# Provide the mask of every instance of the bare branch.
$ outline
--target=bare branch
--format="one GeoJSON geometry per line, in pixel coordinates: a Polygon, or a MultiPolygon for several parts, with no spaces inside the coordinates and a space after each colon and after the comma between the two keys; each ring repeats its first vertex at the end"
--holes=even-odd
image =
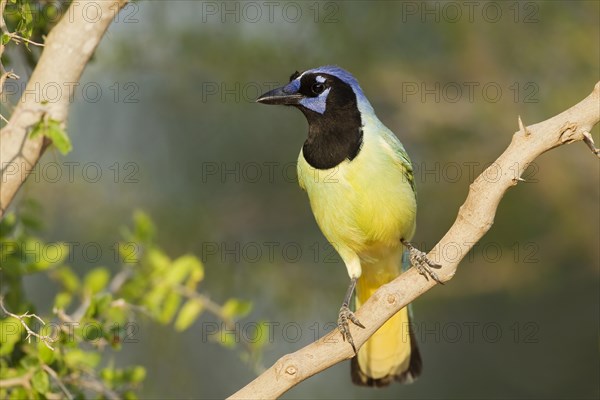
{"type": "MultiPolygon", "coordinates": [[[[4,12],[7,2],[7,0],[0,0],[0,33],[8,33],[8,31],[4,18],[4,12]]],[[[2,54],[0,51],[0,55],[2,54]]]]}
{"type": "MultiPolygon", "coordinates": [[[[498,205],[506,191],[518,183],[522,174],[531,162],[542,153],[567,143],[585,140],[593,126],[600,121],[600,81],[590,95],[571,108],[545,121],[526,127],[519,118],[519,131],[514,134],[511,143],[501,156],[472,183],[466,200],[460,208],[456,220],[450,229],[427,256],[442,265],[438,273],[443,282],[452,279],[461,260],[492,226],[498,205]]],[[[284,356],[253,381],[230,397],[230,399],[277,398],[300,382],[342,361],[353,357],[354,353],[350,345],[342,341],[340,332],[336,329],[319,340],[293,353],[284,356]]],[[[412,268],[393,281],[379,288],[355,314],[367,328],[361,329],[351,325],[350,330],[357,348],[363,345],[369,337],[391,317],[401,309],[434,286],[435,281],[423,279],[416,269],[412,268]]]]}
{"type": "MultiPolygon", "coordinates": [[[[45,42],[45,46],[39,61],[24,92],[31,95],[22,95],[7,125],[0,130],[0,139],[2,143],[0,154],[1,189],[0,194],[0,219],[17,192],[47,147],[49,141],[41,136],[32,139],[28,138],[28,132],[46,113],[49,118],[64,124],[66,120],[74,87],[73,83],[78,82],[82,72],[114,17],[127,2],[127,0],[104,1],[82,0],[93,4],[100,11],[100,20],[93,22],[80,11],[67,12],[68,18],[62,18],[50,32],[45,42]],[[49,84],[66,86],[69,90],[62,91],[60,98],[47,103],[41,96],[40,89],[49,84]],[[33,97],[31,93],[40,94],[33,97]]],[[[77,6],[82,4],[78,1],[77,6]]]]}
{"type": "Polygon", "coordinates": [[[47,365],[43,365],[42,367],[54,380],[56,382],[58,386],[63,392],[68,400],[72,400],[74,398],[73,396],[63,383],[57,373],[51,368],[47,365]]]}
{"type": "Polygon", "coordinates": [[[3,301],[3,297],[0,297],[0,308],[5,314],[18,320],[26,330],[27,334],[26,340],[30,341],[32,336],[37,338],[43,342],[51,351],[55,349],[49,344],[55,342],[55,339],[47,335],[41,335],[33,331],[24,320],[26,319],[33,318],[37,319],[43,326],[45,323],[40,317],[35,314],[30,314],[27,312],[21,315],[17,315],[8,311],[5,307],[3,301]]]}
{"type": "Polygon", "coordinates": [[[23,37],[18,34],[13,32],[14,33],[6,33],[10,38],[18,43],[20,42],[24,42],[37,46],[42,47],[46,46],[42,43],[39,43],[23,37]]]}
{"type": "Polygon", "coordinates": [[[110,400],[120,400],[119,395],[114,391],[108,387],[100,380],[96,377],[92,375],[86,374],[73,374],[64,378],[66,382],[79,388],[89,390],[102,395],[106,398],[110,400]]]}
{"type": "Polygon", "coordinates": [[[33,375],[33,371],[29,371],[28,373],[19,377],[8,378],[0,380],[0,388],[6,388],[18,386],[21,386],[27,389],[31,389],[31,379],[33,375]]]}

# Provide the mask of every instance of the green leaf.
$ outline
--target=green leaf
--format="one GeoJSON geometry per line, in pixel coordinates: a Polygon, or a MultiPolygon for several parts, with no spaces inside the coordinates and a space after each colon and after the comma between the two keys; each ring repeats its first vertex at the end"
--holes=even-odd
{"type": "Polygon", "coordinates": [[[145,379],[146,375],[146,370],[144,367],[140,366],[136,366],[134,367],[128,371],[128,379],[130,383],[136,384],[140,383],[145,379]]]}
{"type": "Polygon", "coordinates": [[[260,321],[257,328],[256,332],[250,332],[248,335],[253,339],[249,342],[254,350],[257,351],[261,350],[268,342],[270,338],[269,334],[271,327],[271,325],[265,321],[260,321]]]}
{"type": "Polygon", "coordinates": [[[11,39],[11,36],[5,33],[3,33],[1,39],[2,45],[6,45],[11,39]]]}
{"type": "Polygon", "coordinates": [[[123,393],[123,399],[126,400],[137,400],[139,399],[137,395],[132,391],[131,392],[130,390],[123,393]]]}
{"type": "Polygon", "coordinates": [[[4,218],[0,222],[0,239],[5,238],[12,234],[17,225],[17,216],[12,212],[5,214],[4,218]]]}
{"type": "Polygon", "coordinates": [[[76,292],[79,288],[81,284],[78,278],[69,267],[65,266],[53,271],[52,276],[56,279],[62,284],[66,291],[71,292],[71,293],[76,292]]]}
{"type": "Polygon", "coordinates": [[[52,142],[61,153],[61,154],[65,155],[72,150],[72,145],[70,140],[65,130],[60,122],[53,120],[49,120],[47,124],[47,130],[45,134],[52,142]]]}
{"type": "Polygon", "coordinates": [[[14,255],[18,256],[17,252],[19,248],[18,242],[11,240],[3,240],[0,244],[0,259],[3,260],[7,260],[10,256],[14,255]]]}
{"type": "Polygon", "coordinates": [[[70,304],[72,300],[72,296],[70,293],[66,292],[61,292],[56,295],[54,302],[54,308],[63,310],[70,305],[70,304]]]}
{"type": "Polygon", "coordinates": [[[25,249],[40,249],[36,252],[32,263],[28,264],[25,269],[25,272],[32,273],[42,271],[61,264],[67,259],[69,252],[69,247],[64,243],[60,242],[47,244],[35,239],[36,240],[27,241],[25,249]]]}
{"type": "Polygon", "coordinates": [[[50,119],[42,118],[33,128],[29,134],[29,138],[33,139],[41,135],[48,137],[60,152],[64,155],[68,153],[72,150],[72,145],[66,132],[60,121],[50,119]]]}
{"type": "Polygon", "coordinates": [[[91,298],[90,304],[85,313],[86,317],[95,318],[99,318],[109,309],[111,304],[113,300],[112,294],[108,293],[100,293],[102,294],[97,294],[91,298]]]}
{"type": "Polygon", "coordinates": [[[166,324],[170,322],[178,308],[181,302],[181,296],[175,292],[171,291],[167,295],[164,301],[162,310],[158,318],[159,322],[166,324]]]}
{"type": "Polygon", "coordinates": [[[147,260],[153,270],[159,271],[163,270],[170,266],[171,261],[169,257],[161,251],[157,249],[153,248],[148,251],[147,256],[147,260]]]}
{"type": "Polygon", "coordinates": [[[43,363],[48,365],[52,363],[54,361],[55,355],[54,351],[47,347],[44,343],[44,342],[40,340],[40,341],[37,342],[37,349],[38,355],[40,359],[43,363]]]}
{"type": "Polygon", "coordinates": [[[144,296],[143,300],[143,304],[153,315],[158,316],[160,313],[161,305],[164,299],[167,294],[167,288],[163,285],[160,285],[153,287],[151,291],[144,296]]]}
{"type": "Polygon", "coordinates": [[[117,244],[121,262],[124,264],[135,264],[139,263],[139,257],[141,253],[141,246],[137,242],[131,241],[121,242],[117,244]]]}
{"type": "Polygon", "coordinates": [[[33,20],[33,14],[30,6],[28,2],[24,2],[22,5],[21,9],[21,13],[22,19],[25,23],[30,24],[33,20]]]}
{"type": "Polygon", "coordinates": [[[44,9],[45,14],[44,17],[44,18],[50,21],[56,20],[56,19],[59,15],[60,9],[57,7],[48,7],[44,9]]]}
{"type": "Polygon", "coordinates": [[[4,356],[12,353],[15,344],[19,342],[22,336],[24,329],[21,324],[17,319],[10,317],[12,318],[8,318],[0,320],[0,337],[2,345],[0,347],[0,356],[4,356]]]}
{"type": "Polygon", "coordinates": [[[174,326],[177,331],[183,331],[190,327],[197,318],[203,309],[203,304],[201,300],[197,299],[190,299],[184,304],[179,312],[178,316],[175,322],[174,326]]]}
{"type": "Polygon", "coordinates": [[[25,227],[30,229],[34,231],[39,231],[42,227],[42,222],[39,216],[31,214],[21,214],[21,221],[25,227]]]}
{"type": "Polygon", "coordinates": [[[103,381],[109,384],[109,388],[110,387],[115,376],[114,370],[111,366],[111,368],[105,368],[101,370],[100,376],[103,381]]]}
{"type": "Polygon", "coordinates": [[[233,319],[242,318],[248,314],[249,314],[252,308],[252,304],[251,302],[238,299],[229,299],[223,306],[223,314],[225,318],[231,318],[233,319]]]}
{"type": "Polygon", "coordinates": [[[168,285],[172,286],[181,284],[186,277],[193,269],[198,268],[199,262],[194,256],[188,255],[184,255],[174,260],[166,273],[164,278],[164,282],[168,285]]]}
{"type": "Polygon", "coordinates": [[[123,307],[119,306],[112,306],[106,310],[105,316],[107,320],[112,322],[113,324],[122,325],[124,324],[127,318],[127,312],[123,307]]]}
{"type": "Polygon", "coordinates": [[[85,276],[84,281],[84,289],[90,293],[95,294],[103,290],[107,284],[110,278],[110,273],[105,267],[99,267],[94,269],[85,276]]]}
{"type": "Polygon", "coordinates": [[[79,349],[72,349],[65,354],[64,359],[65,363],[68,367],[76,369],[84,367],[95,368],[98,364],[100,362],[101,356],[99,353],[91,352],[85,352],[79,349]]]}
{"type": "Polygon", "coordinates": [[[204,276],[204,267],[201,261],[197,257],[193,257],[194,261],[190,267],[191,270],[187,281],[186,286],[190,289],[194,290],[199,282],[203,280],[204,276]]]}
{"type": "Polygon", "coordinates": [[[230,332],[225,332],[227,333],[222,333],[218,339],[213,339],[216,340],[223,346],[227,348],[232,349],[236,347],[239,339],[238,339],[237,335],[234,334],[230,332]]]}
{"type": "Polygon", "coordinates": [[[38,393],[45,394],[49,389],[49,378],[46,372],[42,370],[37,370],[34,374],[31,381],[33,387],[38,393]]]}
{"type": "Polygon", "coordinates": [[[5,356],[10,355],[13,351],[15,344],[15,342],[4,342],[3,342],[1,347],[0,345],[0,356],[5,356]]]}
{"type": "Polygon", "coordinates": [[[30,139],[34,139],[40,135],[44,136],[46,127],[45,122],[42,118],[41,120],[36,123],[33,127],[29,133],[29,137],[30,139]]]}
{"type": "Polygon", "coordinates": [[[15,371],[14,368],[9,368],[9,366],[7,362],[7,360],[0,358],[0,379],[7,378],[5,377],[10,377],[13,373],[15,371]]]}
{"type": "Polygon", "coordinates": [[[87,323],[82,331],[82,336],[83,340],[88,341],[94,343],[106,335],[101,324],[97,321],[91,321],[87,323]]]}
{"type": "Polygon", "coordinates": [[[18,387],[13,389],[10,393],[9,399],[12,400],[16,400],[29,399],[31,396],[30,392],[21,387],[18,387]]]}
{"type": "Polygon", "coordinates": [[[39,365],[39,361],[37,357],[29,354],[19,360],[19,365],[26,369],[30,369],[37,368],[39,365]]]}
{"type": "Polygon", "coordinates": [[[144,243],[150,243],[154,237],[156,229],[152,221],[149,216],[140,210],[136,210],[133,215],[134,225],[134,234],[137,239],[144,243]]]}
{"type": "Polygon", "coordinates": [[[113,298],[112,294],[108,293],[104,293],[94,297],[94,301],[96,308],[96,313],[100,315],[103,315],[110,307],[111,309],[111,304],[113,300],[113,298]]]}

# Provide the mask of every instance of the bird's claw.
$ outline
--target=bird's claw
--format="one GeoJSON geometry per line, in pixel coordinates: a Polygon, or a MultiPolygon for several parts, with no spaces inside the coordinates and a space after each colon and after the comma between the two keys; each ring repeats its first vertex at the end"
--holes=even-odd
{"type": "Polygon", "coordinates": [[[362,328],[366,328],[362,324],[348,307],[347,305],[342,305],[339,312],[338,321],[338,327],[342,336],[343,340],[348,342],[352,347],[356,354],[356,348],[354,344],[352,336],[350,332],[349,325],[349,321],[362,328]]]}
{"type": "Polygon", "coordinates": [[[435,272],[432,268],[441,268],[441,265],[434,262],[430,260],[425,253],[419,250],[412,245],[408,242],[403,240],[402,243],[408,248],[409,252],[409,256],[410,264],[417,269],[419,273],[427,278],[431,277],[435,281],[440,284],[444,284],[439,278],[435,272]]]}

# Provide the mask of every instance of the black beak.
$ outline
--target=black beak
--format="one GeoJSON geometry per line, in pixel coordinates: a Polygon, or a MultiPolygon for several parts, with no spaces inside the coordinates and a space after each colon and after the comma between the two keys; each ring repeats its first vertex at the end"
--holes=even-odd
{"type": "Polygon", "coordinates": [[[297,105],[303,97],[302,95],[289,89],[289,85],[287,86],[281,87],[270,91],[261,95],[256,101],[256,102],[264,104],[277,105],[297,105]]]}

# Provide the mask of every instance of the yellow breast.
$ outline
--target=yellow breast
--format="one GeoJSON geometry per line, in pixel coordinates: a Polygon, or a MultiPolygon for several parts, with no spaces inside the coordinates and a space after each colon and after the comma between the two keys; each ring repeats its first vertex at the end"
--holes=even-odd
{"type": "Polygon", "coordinates": [[[400,245],[400,238],[410,240],[415,231],[416,205],[415,195],[407,176],[407,167],[390,143],[379,135],[371,134],[365,131],[361,151],[352,161],[346,160],[337,166],[327,170],[319,170],[308,165],[301,151],[298,162],[298,174],[300,184],[308,194],[312,210],[319,226],[326,237],[342,256],[345,249],[357,253],[362,260],[370,263],[387,256],[400,245]]]}

